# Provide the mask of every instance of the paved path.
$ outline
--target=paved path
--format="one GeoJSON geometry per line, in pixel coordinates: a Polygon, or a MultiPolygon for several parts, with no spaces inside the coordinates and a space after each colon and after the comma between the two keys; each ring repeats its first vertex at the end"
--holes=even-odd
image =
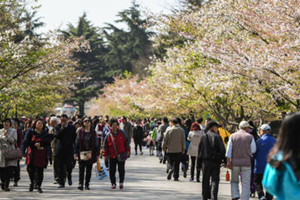
{"type": "MultiPolygon", "coordinates": [[[[110,189],[110,183],[108,177],[103,180],[97,180],[93,170],[90,191],[80,191],[77,189],[78,183],[78,167],[77,165],[73,172],[73,186],[67,186],[63,189],[56,189],[57,185],[53,185],[53,179],[52,166],[49,166],[45,171],[44,175],[45,175],[42,187],[44,193],[40,194],[35,191],[31,192],[28,191],[29,183],[28,173],[25,170],[24,161],[22,162],[21,177],[18,188],[11,186],[11,192],[6,192],[0,191],[0,199],[71,199],[80,199],[84,200],[89,199],[108,199],[149,200],[160,199],[164,200],[168,199],[175,200],[189,200],[202,199],[201,194],[201,183],[193,182],[189,182],[188,178],[183,178],[181,173],[178,183],[172,180],[168,181],[166,177],[166,166],[158,163],[158,158],[154,156],[149,156],[148,150],[144,150],[144,155],[140,156],[133,155],[126,163],[126,170],[125,181],[123,190],[118,189],[114,190],[110,189]]],[[[222,169],[219,193],[219,200],[230,200],[230,183],[225,181],[225,169],[222,169]]],[[[256,198],[252,198],[251,200],[258,199],[256,198]]]]}

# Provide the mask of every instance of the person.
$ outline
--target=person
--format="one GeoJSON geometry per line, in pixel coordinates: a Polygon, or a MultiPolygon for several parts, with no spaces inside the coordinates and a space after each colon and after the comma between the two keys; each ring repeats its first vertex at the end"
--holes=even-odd
{"type": "Polygon", "coordinates": [[[228,145],[226,153],[227,161],[227,167],[232,170],[231,177],[231,196],[233,200],[237,200],[237,199],[241,198],[241,200],[248,200],[250,197],[251,166],[251,154],[256,153],[256,145],[255,141],[253,137],[249,132],[250,128],[254,128],[246,121],[242,121],[239,125],[239,131],[233,134],[229,138],[228,145]],[[239,175],[241,173],[242,190],[241,197],[239,191],[239,175]]]}
{"type": "Polygon", "coordinates": [[[189,164],[189,155],[188,157],[187,153],[190,143],[191,142],[187,139],[189,134],[190,129],[192,124],[192,120],[190,119],[188,119],[184,120],[184,126],[181,122],[181,120],[182,119],[178,118],[177,119],[182,129],[184,130],[185,134],[186,148],[185,152],[181,157],[182,169],[183,173],[183,177],[186,178],[187,176],[187,172],[189,164]]]}
{"type": "Polygon", "coordinates": [[[44,168],[46,168],[48,164],[48,158],[50,155],[50,144],[54,137],[52,134],[48,134],[45,123],[42,119],[38,118],[40,119],[36,119],[31,129],[27,133],[24,139],[22,149],[23,155],[26,159],[25,163],[27,166],[27,171],[29,175],[30,180],[30,184],[29,191],[32,192],[35,187],[33,186],[35,185],[39,193],[43,193],[41,186],[43,181],[44,175],[44,168]]]}
{"type": "Polygon", "coordinates": [[[15,149],[15,145],[17,141],[17,133],[16,129],[12,128],[11,127],[11,118],[7,118],[3,120],[3,127],[0,131],[0,168],[1,186],[2,190],[6,191],[10,191],[9,185],[13,170],[14,167],[17,167],[17,160],[10,160],[6,159],[5,155],[7,151],[11,149],[15,149]]]}
{"type": "Polygon", "coordinates": [[[265,188],[267,192],[276,197],[277,200],[298,200],[300,197],[300,157],[299,159],[300,152],[300,148],[299,144],[300,138],[299,132],[300,128],[300,112],[296,112],[286,116],[282,122],[280,130],[277,138],[277,142],[271,150],[268,156],[268,162],[265,169],[262,183],[265,188]]]}
{"type": "Polygon", "coordinates": [[[138,121],[136,126],[134,127],[133,132],[133,137],[135,145],[135,155],[137,155],[137,148],[139,145],[140,155],[143,155],[142,147],[142,143],[144,138],[144,132],[142,126],[141,128],[141,124],[140,121],[138,121]]]}
{"type": "Polygon", "coordinates": [[[83,124],[82,128],[77,130],[77,135],[76,139],[75,148],[74,158],[79,161],[79,185],[78,189],[83,191],[84,176],[84,172],[86,169],[85,184],[85,188],[86,190],[90,190],[89,184],[90,182],[92,170],[93,163],[95,163],[99,158],[100,153],[99,149],[99,145],[96,132],[95,131],[92,127],[91,122],[91,120],[87,117],[86,116],[83,120],[83,124]],[[81,157],[82,153],[87,152],[91,152],[91,157],[89,158],[85,158],[81,157]]]}
{"type": "MultiPolygon", "coordinates": [[[[50,145],[51,147],[51,152],[53,168],[54,180],[53,184],[58,184],[59,182],[59,163],[58,156],[56,156],[55,151],[56,146],[57,142],[57,139],[54,138],[50,145]]],[[[54,136],[54,127],[59,123],[59,119],[57,117],[53,116],[51,117],[50,118],[50,126],[53,127],[49,130],[49,134],[53,134],[54,136]]]]}
{"type": "MultiPolygon", "coordinates": [[[[110,130],[109,125],[107,120],[110,118],[107,116],[106,115],[106,120],[102,119],[101,122],[103,127],[104,127],[103,129],[101,143],[101,147],[103,153],[105,145],[104,142],[106,137],[110,132],[110,130]]],[[[107,159],[105,159],[105,165],[107,169],[108,171],[109,169],[109,160],[107,159]]]]}
{"type": "Polygon", "coordinates": [[[157,148],[159,161],[161,164],[164,160],[164,165],[165,163],[165,158],[167,157],[162,154],[162,146],[164,135],[164,134],[166,130],[169,126],[168,122],[168,118],[164,117],[162,120],[162,124],[159,126],[157,131],[158,133],[158,141],[157,148]]]}
{"type": "Polygon", "coordinates": [[[259,200],[272,200],[273,196],[267,192],[265,195],[263,188],[262,181],[265,168],[265,167],[267,163],[267,157],[271,149],[275,145],[276,141],[276,139],[271,136],[271,129],[270,125],[266,124],[264,124],[259,128],[261,137],[256,142],[257,150],[254,156],[255,165],[254,166],[254,172],[255,176],[254,181],[259,200]]]}
{"type": "MultiPolygon", "coordinates": [[[[19,128],[20,126],[20,122],[18,118],[13,118],[15,119],[11,120],[12,124],[12,128],[16,129],[17,133],[17,141],[15,145],[15,148],[20,149],[22,144],[22,132],[19,128]]],[[[21,178],[20,177],[20,160],[17,160],[17,166],[15,167],[13,167],[13,172],[14,186],[18,186],[18,182],[21,178]]]]}
{"type": "Polygon", "coordinates": [[[97,122],[98,122],[95,127],[95,132],[96,130],[99,145],[101,145],[102,133],[103,133],[104,125],[106,124],[103,125],[102,121],[98,119],[97,122]]]}
{"type": "Polygon", "coordinates": [[[200,126],[197,122],[193,122],[195,123],[192,123],[189,134],[187,140],[191,142],[190,143],[187,153],[191,158],[191,174],[190,181],[193,181],[194,179],[194,173],[196,167],[196,178],[197,182],[200,182],[200,171],[196,166],[196,160],[198,153],[198,148],[201,136],[203,135],[203,130],[202,132],[200,126]]]}
{"type": "Polygon", "coordinates": [[[184,130],[182,129],[178,123],[177,119],[174,118],[170,120],[169,124],[171,128],[170,129],[166,131],[163,142],[163,146],[162,148],[165,153],[167,153],[167,156],[169,168],[167,179],[170,180],[173,173],[174,182],[175,181],[179,181],[179,168],[181,157],[181,155],[185,154],[186,147],[185,134],[184,130]]]}
{"type": "Polygon", "coordinates": [[[199,124],[201,130],[204,130],[204,128],[202,124],[203,122],[203,118],[201,118],[203,117],[199,118],[195,121],[199,124]]]}
{"type": "Polygon", "coordinates": [[[115,119],[111,119],[109,123],[111,129],[109,135],[107,135],[105,141],[105,145],[103,155],[105,159],[109,159],[110,167],[110,172],[109,170],[111,185],[111,189],[116,189],[116,177],[115,175],[116,171],[116,167],[118,164],[119,177],[119,181],[120,183],[118,188],[123,189],[124,185],[125,173],[125,162],[127,161],[118,161],[117,156],[117,154],[127,153],[127,156],[130,156],[130,150],[125,136],[119,129],[119,124],[117,120],[115,119]],[[116,147],[116,151],[114,147],[114,145],[116,147]]]}
{"type": "MultiPolygon", "coordinates": [[[[250,189],[251,195],[249,196],[254,197],[255,197],[255,192],[256,190],[254,180],[255,176],[254,169],[254,158],[252,154],[251,159],[251,174],[250,189]]],[[[253,137],[256,142],[259,138],[258,134],[257,133],[257,128],[254,124],[253,121],[252,122],[251,120],[247,122],[254,128],[250,128],[249,131],[249,132],[253,137]]]]}
{"type": "Polygon", "coordinates": [[[222,122],[218,122],[219,126],[220,125],[218,129],[219,134],[222,138],[223,143],[226,148],[228,141],[231,134],[225,129],[223,128],[223,124],[222,122]]]}
{"type": "Polygon", "coordinates": [[[147,136],[146,141],[147,139],[147,146],[149,146],[149,155],[151,156],[155,154],[153,153],[154,147],[154,138],[152,138],[152,131],[149,132],[151,133],[147,136]]]}
{"type": "Polygon", "coordinates": [[[133,134],[132,124],[129,122],[128,122],[126,117],[124,115],[122,118],[122,126],[120,126],[120,129],[124,131],[126,134],[126,135],[129,140],[130,141],[131,141],[133,134]]]}
{"type": "Polygon", "coordinates": [[[225,148],[221,136],[218,135],[218,129],[219,125],[216,121],[211,121],[206,124],[205,131],[206,134],[202,135],[199,142],[198,150],[198,154],[201,164],[202,165],[198,164],[198,168],[202,167],[203,172],[202,183],[202,192],[203,200],[211,199],[216,200],[218,199],[218,193],[220,177],[220,166],[223,160],[225,160],[225,148]],[[210,178],[211,180],[211,187],[210,184],[210,178]]]}
{"type": "Polygon", "coordinates": [[[58,163],[59,167],[59,184],[58,188],[64,188],[65,186],[65,180],[66,174],[67,172],[68,183],[70,187],[72,184],[72,176],[73,162],[74,147],[76,136],[76,130],[74,126],[68,123],[68,116],[64,114],[61,117],[61,123],[55,126],[54,133],[55,131],[54,135],[57,141],[55,149],[55,155],[57,158],[58,163]]]}

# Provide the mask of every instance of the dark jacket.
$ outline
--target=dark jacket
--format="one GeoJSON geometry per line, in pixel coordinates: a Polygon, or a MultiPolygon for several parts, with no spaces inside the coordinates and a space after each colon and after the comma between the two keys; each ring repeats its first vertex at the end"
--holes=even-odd
{"type": "Polygon", "coordinates": [[[137,142],[142,141],[145,136],[143,128],[141,126],[137,125],[138,126],[134,127],[133,132],[133,138],[135,142],[137,142]]]}
{"type": "Polygon", "coordinates": [[[47,167],[48,161],[47,157],[50,156],[50,144],[53,139],[53,135],[52,134],[48,134],[48,130],[43,130],[39,135],[34,129],[30,129],[27,133],[24,139],[22,150],[23,154],[27,153],[26,154],[26,159],[25,163],[30,166],[43,167],[47,167]],[[39,142],[42,148],[43,146],[45,148],[42,150],[38,150],[35,146],[35,145],[38,141],[39,142]]]}
{"type": "Polygon", "coordinates": [[[54,136],[57,140],[56,146],[55,149],[55,155],[62,156],[69,156],[73,157],[74,151],[74,146],[76,138],[76,130],[74,126],[69,124],[63,129],[61,128],[61,124],[59,124],[55,126],[54,131],[54,136]]]}
{"type": "Polygon", "coordinates": [[[98,160],[95,158],[100,155],[98,139],[97,141],[97,135],[94,129],[89,130],[92,132],[86,133],[83,127],[82,129],[78,129],[77,134],[77,136],[75,144],[75,154],[78,154],[79,161],[80,159],[80,152],[83,151],[92,151],[92,157],[89,161],[90,163],[94,163],[98,160]]]}
{"type": "Polygon", "coordinates": [[[221,136],[217,134],[212,131],[209,131],[201,137],[200,140],[198,148],[198,158],[201,160],[212,160],[216,162],[221,162],[223,159],[225,163],[225,149],[221,136]]]}

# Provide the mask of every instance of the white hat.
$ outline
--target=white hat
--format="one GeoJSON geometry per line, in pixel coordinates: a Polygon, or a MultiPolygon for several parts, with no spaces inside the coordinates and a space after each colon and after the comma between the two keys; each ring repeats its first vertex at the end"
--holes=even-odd
{"type": "Polygon", "coordinates": [[[271,129],[270,125],[266,124],[263,124],[260,128],[260,130],[267,131],[271,130],[271,129]]]}
{"type": "Polygon", "coordinates": [[[247,128],[245,127],[254,128],[246,121],[242,121],[241,123],[240,121],[239,128],[247,128]]]}

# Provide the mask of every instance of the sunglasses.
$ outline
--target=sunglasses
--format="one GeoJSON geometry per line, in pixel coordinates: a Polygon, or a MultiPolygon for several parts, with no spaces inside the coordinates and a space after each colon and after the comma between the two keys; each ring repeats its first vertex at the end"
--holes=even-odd
{"type": "Polygon", "coordinates": [[[84,122],[91,122],[89,120],[85,120],[84,122]]]}

